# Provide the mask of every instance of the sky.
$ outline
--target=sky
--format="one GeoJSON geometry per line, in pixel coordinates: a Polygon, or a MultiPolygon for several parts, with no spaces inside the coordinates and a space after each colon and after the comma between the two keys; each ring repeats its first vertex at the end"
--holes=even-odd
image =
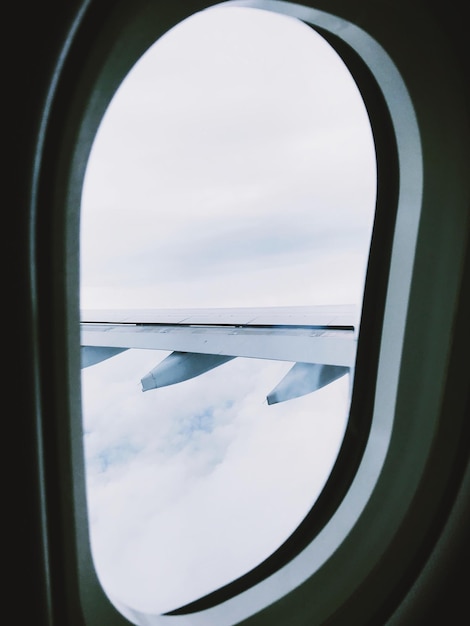
{"type": "MultiPolygon", "coordinates": [[[[221,7],[198,13],[168,32],[138,61],[114,97],[98,131],[87,168],[82,199],[80,244],[81,308],[141,308],[278,306],[355,303],[360,307],[375,204],[376,183],[375,156],[370,127],[362,99],[347,69],[332,48],[313,30],[297,20],[255,9],[221,7]]],[[[169,353],[149,350],[131,350],[82,371],[82,403],[91,545],[96,569],[106,593],[131,607],[151,614],[172,610],[242,575],[272,553],[295,529],[312,505],[329,474],[343,436],[348,414],[350,383],[347,376],[312,394],[269,407],[265,399],[292,364],[258,359],[235,359],[197,378],[142,394],[140,379],[169,353]]]]}

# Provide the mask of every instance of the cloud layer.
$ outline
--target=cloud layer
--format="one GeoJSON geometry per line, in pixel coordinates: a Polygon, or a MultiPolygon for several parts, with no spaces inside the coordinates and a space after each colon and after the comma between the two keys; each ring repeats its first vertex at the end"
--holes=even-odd
{"type": "MultiPolygon", "coordinates": [[[[88,166],[82,202],[81,251],[81,307],[106,308],[306,305],[355,303],[360,305],[374,212],[376,179],[374,146],[365,107],[350,74],[332,48],[310,28],[296,20],[252,9],[218,8],[195,15],[167,34],[139,61],[118,92],[99,130],[88,166]]],[[[93,555],[100,580],[109,594],[142,611],[163,612],[184,604],[240,576],[272,553],[295,529],[314,502],[333,465],[347,422],[350,382],[347,376],[313,394],[271,407],[264,400],[292,364],[239,358],[195,379],[142,394],[139,380],[168,353],[129,351],[83,371],[82,388],[89,515],[93,555]]]]}

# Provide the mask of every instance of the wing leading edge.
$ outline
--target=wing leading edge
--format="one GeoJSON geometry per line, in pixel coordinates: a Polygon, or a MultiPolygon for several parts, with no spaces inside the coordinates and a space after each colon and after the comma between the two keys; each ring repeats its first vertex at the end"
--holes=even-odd
{"type": "Polygon", "coordinates": [[[174,384],[202,374],[236,357],[271,359],[293,362],[293,366],[267,398],[268,405],[310,393],[319,389],[351,371],[354,366],[356,350],[356,317],[354,308],[347,306],[319,306],[315,307],[292,307],[221,309],[178,309],[110,311],[81,311],[81,343],[82,369],[112,357],[125,350],[135,348],[173,351],[140,380],[144,391],[174,384]]]}

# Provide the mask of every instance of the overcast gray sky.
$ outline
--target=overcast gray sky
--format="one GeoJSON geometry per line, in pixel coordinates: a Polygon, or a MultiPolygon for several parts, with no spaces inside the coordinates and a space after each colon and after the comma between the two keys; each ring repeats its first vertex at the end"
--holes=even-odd
{"type": "MultiPolygon", "coordinates": [[[[332,48],[310,28],[297,20],[255,9],[221,7],[197,14],[165,35],[138,62],[114,98],[98,132],[87,169],[82,202],[81,251],[81,307],[110,308],[309,305],[339,303],[360,305],[374,210],[376,188],[375,155],[365,107],[350,74],[332,48]]],[[[83,371],[82,390],[91,539],[96,568],[105,590],[131,607],[150,612],[165,612],[207,593],[255,567],[287,538],[310,509],[332,466],[344,432],[349,404],[349,382],[346,377],[313,394],[270,407],[264,400],[291,364],[238,358],[194,380],[142,394],[139,380],[168,353],[132,350],[83,371]]]]}

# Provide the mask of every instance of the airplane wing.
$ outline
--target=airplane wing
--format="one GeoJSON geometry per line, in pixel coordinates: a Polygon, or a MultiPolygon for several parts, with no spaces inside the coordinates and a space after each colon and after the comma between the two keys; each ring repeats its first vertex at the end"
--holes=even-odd
{"type": "Polygon", "coordinates": [[[357,315],[353,306],[316,306],[312,307],[288,307],[185,309],[109,310],[81,311],[81,343],[82,369],[112,357],[125,350],[134,348],[173,351],[141,379],[143,391],[178,383],[206,372],[236,357],[271,359],[293,362],[293,366],[282,380],[267,397],[268,405],[280,402],[317,390],[349,372],[354,367],[357,341],[357,315]]]}

